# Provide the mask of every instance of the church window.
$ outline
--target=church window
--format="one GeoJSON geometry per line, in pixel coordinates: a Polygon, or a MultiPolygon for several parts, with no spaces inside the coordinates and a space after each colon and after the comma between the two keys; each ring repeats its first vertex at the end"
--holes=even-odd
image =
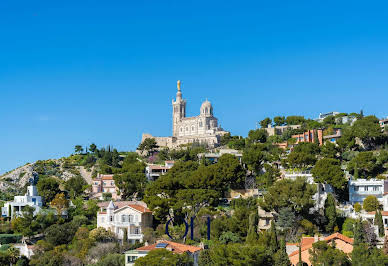
{"type": "Polygon", "coordinates": [[[187,126],[186,129],[187,133],[189,130],[189,128],[187,126]]]}
{"type": "Polygon", "coordinates": [[[205,111],[206,115],[208,112],[208,108],[206,106],[205,111]]]}
{"type": "Polygon", "coordinates": [[[181,126],[180,131],[181,132],[183,132],[183,128],[181,126]]]}
{"type": "Polygon", "coordinates": [[[193,132],[195,129],[193,125],[191,129],[193,132]]]}
{"type": "Polygon", "coordinates": [[[202,127],[203,125],[201,120],[199,123],[199,127],[202,127]]]}

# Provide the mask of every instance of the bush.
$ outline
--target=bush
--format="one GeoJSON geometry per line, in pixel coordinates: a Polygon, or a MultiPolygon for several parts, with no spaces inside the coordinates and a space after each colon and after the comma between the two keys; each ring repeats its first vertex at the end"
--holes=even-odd
{"type": "Polygon", "coordinates": [[[1,234],[0,237],[0,244],[2,244],[19,243],[21,241],[22,237],[22,235],[18,234],[1,234]]]}
{"type": "Polygon", "coordinates": [[[358,214],[360,212],[362,208],[360,204],[360,202],[359,204],[358,202],[354,204],[354,209],[358,214]]]}
{"type": "Polygon", "coordinates": [[[368,196],[364,199],[363,206],[364,210],[368,212],[376,211],[379,207],[379,203],[376,197],[374,196],[368,196]]]}

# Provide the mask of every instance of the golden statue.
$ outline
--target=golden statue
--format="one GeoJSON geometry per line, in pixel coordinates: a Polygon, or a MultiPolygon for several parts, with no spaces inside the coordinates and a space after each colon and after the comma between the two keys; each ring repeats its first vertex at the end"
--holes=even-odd
{"type": "Polygon", "coordinates": [[[178,79],[177,84],[178,91],[181,91],[181,86],[180,88],[181,84],[181,81],[179,80],[178,79]]]}

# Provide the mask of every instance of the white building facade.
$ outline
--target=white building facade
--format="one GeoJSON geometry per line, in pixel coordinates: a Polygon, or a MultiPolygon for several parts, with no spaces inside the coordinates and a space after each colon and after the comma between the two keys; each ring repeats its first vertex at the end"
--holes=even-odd
{"type": "Polygon", "coordinates": [[[23,211],[26,206],[29,206],[34,208],[34,215],[35,215],[41,210],[43,203],[42,205],[42,200],[41,196],[38,195],[37,191],[36,186],[31,185],[27,187],[27,193],[23,196],[16,196],[14,197],[14,201],[6,202],[2,208],[2,217],[12,217],[10,218],[21,216],[23,211]]]}
{"type": "Polygon", "coordinates": [[[364,199],[368,196],[374,196],[378,199],[381,204],[383,204],[384,186],[386,182],[386,181],[379,179],[356,179],[350,178],[348,185],[349,193],[349,199],[350,203],[354,205],[357,202],[361,204],[363,203],[364,199]]]}
{"type": "Polygon", "coordinates": [[[143,242],[143,230],[148,227],[152,227],[152,215],[151,211],[142,204],[125,204],[123,205],[118,202],[116,204],[111,201],[105,211],[103,210],[97,213],[97,227],[102,227],[114,233],[119,240],[124,238],[125,231],[127,231],[128,242],[129,241],[133,243],[137,242],[143,242]]]}

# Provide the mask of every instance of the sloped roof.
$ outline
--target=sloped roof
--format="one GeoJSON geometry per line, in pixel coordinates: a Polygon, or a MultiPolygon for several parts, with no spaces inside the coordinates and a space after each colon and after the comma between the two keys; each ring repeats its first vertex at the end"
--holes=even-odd
{"type": "MultiPolygon", "coordinates": [[[[327,237],[323,240],[321,241],[325,241],[328,242],[334,239],[339,239],[349,244],[353,245],[353,239],[345,236],[337,232],[327,237]]],[[[302,245],[301,250],[302,252],[311,248],[313,248],[312,247],[314,243],[314,237],[309,237],[305,238],[302,238],[302,245]],[[303,240],[306,239],[308,240],[303,240]],[[311,240],[312,238],[312,242],[311,240]]],[[[340,249],[346,253],[350,253],[351,251],[344,249],[345,247],[336,245],[338,246],[335,246],[339,249],[340,249]]],[[[299,252],[299,250],[293,252],[288,256],[291,257],[298,254],[299,252]]]]}
{"type": "Polygon", "coordinates": [[[202,249],[199,247],[183,244],[169,241],[163,240],[151,245],[141,247],[135,250],[142,251],[150,251],[156,249],[156,245],[160,243],[166,243],[167,245],[165,248],[172,251],[174,253],[178,253],[180,254],[186,252],[194,253],[202,249]]]}

